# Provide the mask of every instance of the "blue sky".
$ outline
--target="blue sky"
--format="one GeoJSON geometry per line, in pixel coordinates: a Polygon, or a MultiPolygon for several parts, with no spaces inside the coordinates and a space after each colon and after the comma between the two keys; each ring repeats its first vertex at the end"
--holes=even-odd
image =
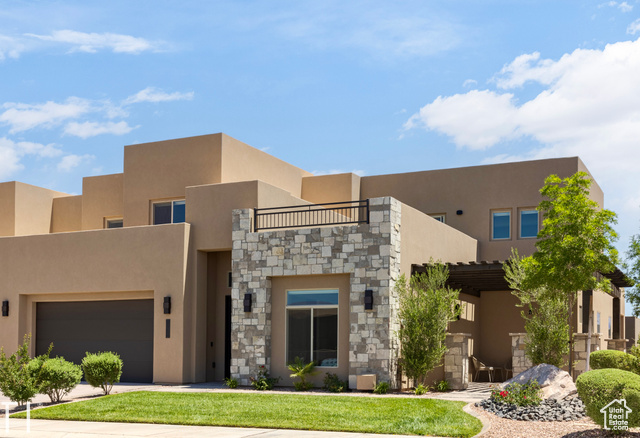
{"type": "Polygon", "coordinates": [[[70,193],[81,193],[82,176],[122,172],[123,145],[219,132],[223,132],[307,170],[319,173],[354,171],[364,175],[466,166],[515,160],[580,155],[605,192],[605,205],[619,214],[620,249],[626,248],[629,236],[640,230],[640,1],[614,1],[314,1],[120,1],[97,2],[5,1],[0,8],[0,181],[17,180],[70,193]]]}

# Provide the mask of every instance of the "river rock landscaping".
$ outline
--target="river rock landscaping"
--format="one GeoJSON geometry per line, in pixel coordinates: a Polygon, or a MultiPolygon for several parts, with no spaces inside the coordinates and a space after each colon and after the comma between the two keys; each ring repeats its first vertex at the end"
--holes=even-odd
{"type": "Polygon", "coordinates": [[[525,421],[570,421],[582,419],[586,416],[584,405],[578,396],[557,400],[552,398],[541,401],[539,405],[522,406],[486,399],[480,402],[475,405],[502,418],[525,421]]]}

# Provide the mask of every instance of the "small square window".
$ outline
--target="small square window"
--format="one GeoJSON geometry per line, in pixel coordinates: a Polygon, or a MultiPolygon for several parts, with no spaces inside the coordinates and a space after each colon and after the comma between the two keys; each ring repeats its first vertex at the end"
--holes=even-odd
{"type": "Polygon", "coordinates": [[[520,210],[520,238],[536,238],[538,233],[538,229],[539,219],[538,211],[533,209],[529,209],[525,210],[520,210]]]}
{"type": "Polygon", "coordinates": [[[440,222],[445,223],[446,223],[445,217],[447,216],[444,214],[431,214],[430,217],[440,222]]]}
{"type": "Polygon", "coordinates": [[[123,228],[123,219],[121,218],[116,218],[112,219],[105,219],[105,228],[109,229],[116,228],[123,228]]]}
{"type": "Polygon", "coordinates": [[[492,214],[492,240],[506,240],[511,238],[510,230],[511,220],[511,211],[493,211],[492,214]]]}
{"type": "Polygon", "coordinates": [[[184,200],[172,201],[158,202],[153,204],[153,225],[175,223],[181,223],[185,222],[186,216],[186,205],[184,200]]]}

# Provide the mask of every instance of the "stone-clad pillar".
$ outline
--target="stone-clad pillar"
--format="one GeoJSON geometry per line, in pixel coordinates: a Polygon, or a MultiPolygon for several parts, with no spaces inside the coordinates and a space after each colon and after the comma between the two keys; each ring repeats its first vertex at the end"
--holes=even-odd
{"type": "Polygon", "coordinates": [[[626,344],[628,341],[628,339],[604,339],[607,343],[607,349],[610,350],[614,350],[626,352],[626,344]]]}
{"type": "Polygon", "coordinates": [[[525,353],[526,339],[527,333],[511,333],[509,334],[512,338],[512,358],[513,376],[517,375],[533,366],[531,360],[527,357],[525,353]]]}
{"type": "MultiPolygon", "coordinates": [[[[588,360],[586,347],[588,334],[584,333],[574,333],[574,374],[573,378],[576,379],[581,374],[585,372],[587,360],[588,360]]],[[[595,333],[591,335],[591,347],[590,352],[598,351],[600,348],[600,333],[595,333]]]]}
{"type": "Polygon", "coordinates": [[[445,343],[447,351],[444,356],[444,371],[445,379],[449,384],[451,389],[458,390],[467,389],[469,381],[469,352],[468,347],[471,334],[463,333],[456,333],[452,334],[447,334],[445,343]]]}

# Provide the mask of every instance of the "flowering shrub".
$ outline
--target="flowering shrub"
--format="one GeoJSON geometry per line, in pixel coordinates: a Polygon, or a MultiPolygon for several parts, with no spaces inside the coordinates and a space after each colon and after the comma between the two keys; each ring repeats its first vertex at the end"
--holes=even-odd
{"type": "Polygon", "coordinates": [[[524,406],[537,405],[542,401],[539,395],[540,387],[536,380],[531,380],[524,384],[512,383],[502,389],[498,388],[493,388],[491,392],[491,400],[502,403],[506,403],[518,406],[524,406]]]}
{"type": "Polygon", "coordinates": [[[280,378],[269,377],[268,372],[265,366],[261,365],[258,372],[256,377],[250,377],[251,385],[257,390],[272,390],[275,384],[279,382],[280,378]]]}

